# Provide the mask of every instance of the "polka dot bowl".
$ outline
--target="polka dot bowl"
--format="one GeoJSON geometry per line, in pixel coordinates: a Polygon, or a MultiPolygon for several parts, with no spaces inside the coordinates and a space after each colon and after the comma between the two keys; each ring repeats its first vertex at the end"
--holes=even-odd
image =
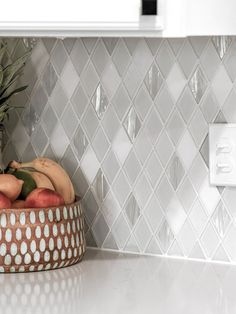
{"type": "Polygon", "coordinates": [[[64,267],[75,264],[81,260],[85,252],[86,248],[84,230],[84,220],[80,201],[76,201],[74,204],[61,206],[62,207],[40,208],[14,209],[4,209],[0,211],[0,272],[22,272],[37,271],[53,269],[64,267]]]}

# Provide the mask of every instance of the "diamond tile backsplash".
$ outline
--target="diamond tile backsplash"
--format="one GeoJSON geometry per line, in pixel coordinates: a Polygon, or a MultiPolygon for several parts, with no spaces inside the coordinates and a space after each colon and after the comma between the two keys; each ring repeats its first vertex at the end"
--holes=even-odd
{"type": "Polygon", "coordinates": [[[72,178],[76,191],[82,198],[86,220],[86,233],[88,245],[109,249],[230,262],[236,262],[236,188],[210,187],[208,179],[208,123],[229,122],[236,123],[236,38],[224,37],[197,37],[185,39],[91,38],[58,40],[54,39],[9,39],[9,56],[13,59],[18,56],[18,50],[33,46],[32,56],[27,65],[23,81],[29,83],[29,88],[11,101],[14,105],[26,107],[12,112],[11,119],[6,123],[7,141],[4,150],[4,162],[15,159],[28,161],[38,155],[45,155],[60,162],[72,178]]]}

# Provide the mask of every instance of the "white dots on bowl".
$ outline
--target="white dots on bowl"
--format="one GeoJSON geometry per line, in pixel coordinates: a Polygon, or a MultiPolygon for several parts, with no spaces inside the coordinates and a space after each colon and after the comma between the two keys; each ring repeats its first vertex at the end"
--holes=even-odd
{"type": "Polygon", "coordinates": [[[76,236],[76,245],[79,246],[79,237],[77,233],[76,236]]]}
{"type": "Polygon", "coordinates": [[[47,262],[50,260],[50,255],[49,251],[46,251],[44,254],[44,261],[47,262]]]}
{"type": "Polygon", "coordinates": [[[19,242],[22,238],[22,234],[21,229],[17,228],[16,231],[16,238],[19,242]]]}
{"type": "Polygon", "coordinates": [[[35,234],[36,238],[40,238],[41,236],[41,230],[40,226],[37,226],[35,230],[35,234]]]}
{"type": "Polygon", "coordinates": [[[49,270],[51,268],[51,264],[50,263],[45,266],[45,270],[49,270]]]}
{"type": "Polygon", "coordinates": [[[69,244],[68,237],[66,235],[64,238],[64,244],[66,248],[67,248],[69,244]]]}
{"type": "Polygon", "coordinates": [[[58,231],[57,226],[55,223],[53,226],[53,236],[57,237],[56,236],[58,235],[58,231]]]}
{"type": "Polygon", "coordinates": [[[70,219],[73,219],[73,211],[71,206],[69,210],[70,215],[70,219]]]}
{"type": "Polygon", "coordinates": [[[21,254],[24,255],[27,251],[27,246],[26,242],[23,241],[21,244],[20,249],[21,254]]]}
{"type": "Polygon", "coordinates": [[[44,266],[45,265],[41,264],[38,266],[38,271],[39,271],[43,270],[44,266]]]}
{"type": "Polygon", "coordinates": [[[26,221],[25,213],[23,212],[21,212],[20,215],[20,223],[21,225],[25,225],[26,221]]]}
{"type": "Polygon", "coordinates": [[[5,213],[2,213],[0,217],[0,223],[1,227],[5,228],[7,224],[7,220],[6,215],[5,213]]]}
{"type": "Polygon", "coordinates": [[[79,253],[80,257],[82,253],[82,248],[80,246],[79,248],[79,253]]]}
{"type": "Polygon", "coordinates": [[[50,238],[49,241],[49,249],[52,251],[54,248],[54,242],[53,238],[50,238]]]}
{"type": "Polygon", "coordinates": [[[74,248],[73,253],[74,257],[77,257],[77,248],[74,248]]]}
{"type": "Polygon", "coordinates": [[[72,223],[72,229],[75,234],[76,231],[76,225],[74,220],[72,223]]]}
{"type": "Polygon", "coordinates": [[[61,217],[60,216],[60,210],[58,207],[56,210],[56,219],[59,223],[61,217]]]}
{"type": "Polygon", "coordinates": [[[34,254],[33,258],[36,263],[39,262],[40,258],[40,254],[37,250],[34,254]]]}
{"type": "Polygon", "coordinates": [[[30,265],[31,260],[31,256],[28,252],[24,257],[24,263],[28,265],[29,263],[30,265]]]}
{"type": "Polygon", "coordinates": [[[24,272],[25,271],[25,267],[24,266],[20,266],[19,268],[19,272],[24,272]]]}
{"type": "Polygon", "coordinates": [[[1,256],[5,256],[6,254],[6,244],[4,243],[3,242],[0,246],[0,254],[1,256]]]}
{"type": "Polygon", "coordinates": [[[15,256],[17,253],[17,245],[14,243],[12,243],[10,248],[10,252],[12,256],[15,256]]]}
{"type": "Polygon", "coordinates": [[[71,244],[73,248],[75,247],[75,243],[74,236],[72,236],[71,239],[71,244]]]}
{"type": "Polygon", "coordinates": [[[5,271],[3,266],[0,266],[0,273],[6,272],[5,271]]]}
{"type": "Polygon", "coordinates": [[[62,242],[60,237],[58,237],[57,240],[57,248],[60,250],[62,247],[62,242]]]}
{"type": "Polygon", "coordinates": [[[16,265],[20,265],[22,261],[22,259],[21,255],[17,254],[15,257],[15,263],[16,265]]]}
{"type": "Polygon", "coordinates": [[[58,267],[58,263],[56,262],[53,266],[54,269],[58,267]]]}
{"type": "Polygon", "coordinates": [[[71,227],[69,221],[67,224],[67,231],[70,235],[71,229],[71,227]]]}
{"type": "Polygon", "coordinates": [[[15,267],[13,266],[10,267],[10,272],[14,273],[15,271],[15,267]]]}
{"type": "Polygon", "coordinates": [[[53,253],[53,259],[54,261],[58,260],[59,256],[59,254],[57,250],[56,249],[53,253]]]}
{"type": "Polygon", "coordinates": [[[72,256],[72,251],[69,247],[68,252],[68,258],[70,259],[72,256]]]}
{"type": "Polygon", "coordinates": [[[48,220],[51,222],[53,222],[53,213],[51,209],[49,209],[48,214],[48,220]]]}
{"type": "Polygon", "coordinates": [[[28,227],[26,229],[26,237],[29,241],[31,237],[31,229],[32,228],[28,227]]]}
{"type": "Polygon", "coordinates": [[[34,240],[32,240],[30,244],[30,249],[33,254],[36,250],[36,241],[34,240]]]}
{"type": "Polygon", "coordinates": [[[40,251],[43,252],[45,251],[46,247],[46,243],[44,239],[43,238],[40,240],[39,247],[40,251]]]}
{"type": "Polygon", "coordinates": [[[44,235],[46,238],[49,237],[49,227],[50,226],[46,225],[44,227],[44,235]]]}
{"type": "Polygon", "coordinates": [[[61,252],[61,259],[64,260],[66,256],[66,254],[64,248],[61,252]]]}
{"type": "Polygon", "coordinates": [[[39,213],[39,221],[42,223],[46,222],[45,221],[45,215],[43,210],[42,209],[39,213]]]}
{"type": "Polygon", "coordinates": [[[65,220],[68,218],[68,214],[67,209],[65,206],[63,209],[63,216],[65,220]]]}
{"type": "Polygon", "coordinates": [[[10,216],[10,222],[12,226],[14,226],[16,222],[16,217],[14,213],[11,213],[10,216]]]}
{"type": "Polygon", "coordinates": [[[30,214],[29,218],[30,216],[30,220],[31,224],[34,224],[36,221],[36,217],[35,212],[31,211],[30,214]]]}
{"type": "Polygon", "coordinates": [[[7,254],[4,259],[4,264],[8,266],[11,264],[11,255],[9,254],[7,254]]]}
{"type": "Polygon", "coordinates": [[[34,271],[35,269],[34,265],[32,265],[29,267],[29,271],[34,271]]]}
{"type": "Polygon", "coordinates": [[[79,218],[76,223],[77,225],[77,230],[80,231],[80,227],[79,218]]]}
{"type": "Polygon", "coordinates": [[[5,234],[5,238],[7,242],[11,242],[12,237],[12,233],[11,229],[7,229],[5,234]]]}
{"type": "Polygon", "coordinates": [[[75,205],[74,210],[74,216],[77,217],[77,210],[75,205]]]}
{"type": "Polygon", "coordinates": [[[65,233],[65,229],[64,224],[61,224],[60,227],[60,231],[63,236],[65,233]]]}

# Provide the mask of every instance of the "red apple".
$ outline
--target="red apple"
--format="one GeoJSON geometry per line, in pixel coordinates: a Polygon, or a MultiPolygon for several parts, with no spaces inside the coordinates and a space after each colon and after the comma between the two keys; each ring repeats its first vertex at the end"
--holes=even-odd
{"type": "Polygon", "coordinates": [[[12,204],[10,200],[4,193],[0,192],[0,209],[7,208],[11,208],[12,206],[12,204]]]}
{"type": "Polygon", "coordinates": [[[63,197],[58,193],[52,190],[45,188],[37,188],[31,192],[27,197],[25,201],[27,207],[30,208],[38,208],[56,206],[60,206],[65,204],[63,197]]]}

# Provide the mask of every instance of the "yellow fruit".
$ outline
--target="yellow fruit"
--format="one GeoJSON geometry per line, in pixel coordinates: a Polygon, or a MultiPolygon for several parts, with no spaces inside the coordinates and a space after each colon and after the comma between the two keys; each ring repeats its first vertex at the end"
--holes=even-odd
{"type": "Polygon", "coordinates": [[[65,202],[65,204],[70,204],[74,202],[75,198],[75,194],[74,190],[73,185],[67,173],[66,172],[59,164],[52,160],[48,158],[39,157],[30,162],[23,163],[19,163],[15,161],[12,161],[9,165],[10,167],[15,169],[28,168],[34,168],[35,170],[44,174],[49,178],[53,185],[55,189],[55,191],[59,193],[63,198],[65,202]]]}
{"type": "Polygon", "coordinates": [[[55,191],[55,189],[51,181],[45,174],[35,171],[31,171],[30,173],[35,182],[36,182],[37,188],[47,188],[51,190],[55,191]]]}

